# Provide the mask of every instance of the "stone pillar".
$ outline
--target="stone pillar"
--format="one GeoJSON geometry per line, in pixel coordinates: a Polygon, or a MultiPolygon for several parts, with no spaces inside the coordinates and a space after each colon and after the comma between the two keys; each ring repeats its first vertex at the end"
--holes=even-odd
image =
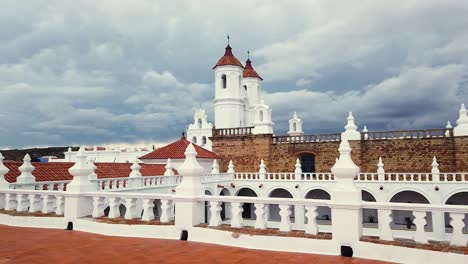
{"type": "Polygon", "coordinates": [[[133,163],[131,167],[130,167],[132,171],[129,176],[128,187],[131,188],[141,188],[143,185],[143,179],[142,175],[140,171],[141,167],[138,162],[138,159],[136,158],[133,163]]]}
{"type": "Polygon", "coordinates": [[[201,183],[201,176],[203,172],[203,169],[196,159],[196,151],[192,144],[189,144],[185,152],[186,157],[184,162],[178,169],[179,174],[183,176],[182,181],[176,188],[176,197],[181,199],[176,202],[176,207],[175,214],[176,212],[175,223],[176,227],[183,229],[187,229],[193,226],[204,222],[204,202],[199,200],[204,194],[205,187],[201,183]]]}
{"type": "Polygon", "coordinates": [[[342,246],[352,246],[360,240],[362,228],[361,192],[356,187],[354,183],[354,178],[359,174],[360,170],[351,159],[351,148],[348,141],[345,138],[340,144],[339,149],[340,157],[331,170],[334,175],[336,183],[332,191],[331,203],[332,219],[332,233],[333,239],[342,246]]]}
{"type": "Polygon", "coordinates": [[[91,182],[88,177],[92,172],[92,168],[88,165],[86,160],[86,156],[84,152],[84,147],[81,147],[78,152],[76,156],[76,163],[67,171],[73,176],[73,180],[67,185],[67,194],[65,198],[65,217],[68,221],[72,221],[76,219],[87,215],[91,215],[93,211],[93,201],[92,197],[86,197],[82,195],[88,192],[93,192],[97,191],[96,185],[91,182]]]}
{"type": "Polygon", "coordinates": [[[5,180],[4,176],[9,172],[9,169],[5,166],[3,162],[4,158],[2,154],[0,152],[0,189],[9,189],[9,182],[5,180]]]}
{"type": "Polygon", "coordinates": [[[31,159],[29,155],[30,154],[26,154],[23,160],[23,164],[19,167],[20,172],[21,170],[21,175],[17,177],[16,182],[24,185],[17,186],[16,188],[18,189],[22,189],[35,190],[35,186],[36,180],[34,176],[32,175],[32,171],[34,171],[34,167],[31,163],[31,159]]]}

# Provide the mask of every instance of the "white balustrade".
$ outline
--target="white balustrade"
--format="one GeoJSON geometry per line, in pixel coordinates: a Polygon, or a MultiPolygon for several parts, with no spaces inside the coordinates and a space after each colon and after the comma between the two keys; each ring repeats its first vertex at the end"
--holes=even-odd
{"type": "Polygon", "coordinates": [[[307,223],[305,227],[305,232],[309,234],[316,235],[318,232],[317,221],[316,219],[318,215],[317,210],[317,206],[305,206],[306,211],[307,223]]]}

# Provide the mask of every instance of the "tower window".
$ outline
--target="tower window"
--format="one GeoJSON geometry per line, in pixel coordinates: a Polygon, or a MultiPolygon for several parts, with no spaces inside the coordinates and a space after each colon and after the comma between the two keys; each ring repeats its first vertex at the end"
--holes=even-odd
{"type": "Polygon", "coordinates": [[[192,143],[196,144],[197,143],[197,139],[196,136],[193,136],[192,141],[192,143]]]}
{"type": "Polygon", "coordinates": [[[202,128],[202,119],[200,118],[198,118],[198,128],[202,128]]]}
{"type": "Polygon", "coordinates": [[[260,111],[259,114],[259,118],[260,122],[262,122],[264,117],[263,116],[263,111],[260,111]]]}
{"type": "Polygon", "coordinates": [[[207,141],[207,140],[206,136],[203,136],[202,139],[202,145],[206,145],[207,141]]]}
{"type": "Polygon", "coordinates": [[[222,83],[222,88],[227,88],[227,78],[225,74],[224,73],[221,77],[222,83]]]}
{"type": "Polygon", "coordinates": [[[297,130],[297,124],[295,123],[293,123],[293,131],[296,132],[297,130]]]}

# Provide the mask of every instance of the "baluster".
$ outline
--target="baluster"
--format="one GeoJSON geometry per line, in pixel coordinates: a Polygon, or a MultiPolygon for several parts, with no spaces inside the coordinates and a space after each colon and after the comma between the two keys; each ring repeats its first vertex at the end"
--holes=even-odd
{"type": "Polygon", "coordinates": [[[5,210],[12,210],[16,209],[17,205],[16,194],[6,193],[5,196],[5,210]]]}
{"type": "Polygon", "coordinates": [[[65,183],[59,183],[57,189],[59,191],[64,191],[65,185],[65,183]]]}
{"type": "Polygon", "coordinates": [[[125,199],[126,205],[126,212],[124,218],[127,219],[131,219],[139,217],[136,209],[136,204],[137,198],[127,198],[125,199]]]}
{"type": "Polygon", "coordinates": [[[232,202],[231,205],[231,215],[232,213],[231,220],[231,227],[239,228],[244,226],[243,222],[242,213],[244,211],[243,208],[243,203],[237,202],[232,202]]]}
{"type": "Polygon", "coordinates": [[[64,197],[61,195],[57,195],[55,196],[56,198],[56,209],[55,213],[58,215],[64,215],[64,197]]]}
{"type": "Polygon", "coordinates": [[[466,240],[462,231],[465,224],[464,224],[463,220],[466,214],[462,213],[450,213],[450,226],[451,224],[453,230],[452,235],[450,242],[450,245],[459,246],[466,246],[466,244],[467,240],[466,240]]]}
{"type": "Polygon", "coordinates": [[[104,197],[98,197],[94,196],[93,199],[93,208],[92,217],[100,217],[104,216],[104,197]]]}
{"type": "Polygon", "coordinates": [[[49,213],[53,212],[52,208],[53,206],[52,202],[53,204],[52,196],[45,194],[46,195],[42,195],[42,213],[46,214],[49,213]]]}
{"type": "Polygon", "coordinates": [[[103,190],[108,190],[109,188],[109,181],[104,180],[103,183],[104,185],[103,190]]]}
{"type": "Polygon", "coordinates": [[[172,218],[173,200],[161,199],[161,211],[160,222],[165,223],[169,222],[171,221],[173,217],[172,218]]]}
{"type": "Polygon", "coordinates": [[[116,197],[112,197],[110,198],[109,199],[109,208],[110,206],[109,214],[108,218],[116,218],[120,217],[120,213],[119,209],[120,203],[120,198],[116,197]]]}
{"type": "Polygon", "coordinates": [[[220,214],[221,210],[221,202],[214,201],[210,201],[210,213],[211,215],[209,221],[209,226],[219,226],[221,223],[222,222],[220,214]]]}
{"type": "Polygon", "coordinates": [[[424,211],[413,211],[413,214],[415,218],[414,221],[415,226],[416,224],[416,230],[413,238],[415,242],[422,243],[428,243],[428,242],[424,228],[424,226],[426,223],[426,218],[425,220],[426,214],[426,212],[424,211]]]}
{"type": "Polygon", "coordinates": [[[53,191],[54,184],[52,183],[50,183],[45,186],[47,186],[47,190],[49,191],[53,191]]]}
{"type": "Polygon", "coordinates": [[[257,229],[266,229],[267,225],[266,214],[266,205],[262,203],[255,203],[255,207],[256,221],[254,227],[257,229]]]}
{"type": "Polygon", "coordinates": [[[36,212],[41,211],[41,199],[40,195],[36,194],[29,194],[28,199],[29,197],[29,212],[36,212]]]}
{"type": "Polygon", "coordinates": [[[305,227],[305,231],[306,233],[316,235],[318,232],[318,228],[316,218],[318,215],[316,206],[305,206],[306,210],[307,223],[305,227]]]}
{"type": "Polygon", "coordinates": [[[149,221],[155,219],[153,211],[154,205],[154,199],[143,199],[143,213],[142,220],[145,221],[149,221]]]}
{"type": "Polygon", "coordinates": [[[281,221],[280,223],[279,230],[284,232],[288,232],[291,231],[291,223],[290,219],[291,211],[291,206],[289,205],[281,204],[279,205],[280,211],[281,221]]]}
{"type": "Polygon", "coordinates": [[[28,195],[26,194],[17,194],[17,209],[15,209],[19,212],[23,211],[27,211],[28,210],[29,202],[28,195]]]}
{"type": "Polygon", "coordinates": [[[378,212],[378,219],[379,237],[380,239],[389,241],[393,241],[393,234],[391,229],[390,224],[392,221],[392,212],[391,210],[383,209],[379,209],[378,212]]]}

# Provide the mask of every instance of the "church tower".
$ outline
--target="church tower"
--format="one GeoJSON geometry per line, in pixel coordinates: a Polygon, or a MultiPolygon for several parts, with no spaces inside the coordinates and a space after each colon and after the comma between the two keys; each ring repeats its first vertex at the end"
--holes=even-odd
{"type": "Polygon", "coordinates": [[[245,65],[243,72],[242,87],[245,91],[247,95],[246,105],[245,110],[245,116],[246,126],[253,126],[253,122],[255,121],[255,110],[256,106],[261,104],[262,84],[263,79],[259,75],[255,70],[252,65],[250,58],[248,58],[245,65]]]}
{"type": "Polygon", "coordinates": [[[212,131],[213,127],[212,123],[208,122],[206,113],[204,109],[198,109],[194,115],[194,123],[189,125],[187,132],[187,138],[190,142],[198,145],[208,150],[212,151],[212,143],[210,139],[209,139],[212,135],[212,131]]]}
{"type": "Polygon", "coordinates": [[[245,122],[244,111],[245,105],[244,105],[247,94],[242,86],[242,75],[244,67],[236,57],[232,54],[232,49],[228,43],[223,57],[221,57],[213,68],[215,71],[215,97],[214,101],[215,123],[216,128],[224,128],[245,127],[245,122]]]}

